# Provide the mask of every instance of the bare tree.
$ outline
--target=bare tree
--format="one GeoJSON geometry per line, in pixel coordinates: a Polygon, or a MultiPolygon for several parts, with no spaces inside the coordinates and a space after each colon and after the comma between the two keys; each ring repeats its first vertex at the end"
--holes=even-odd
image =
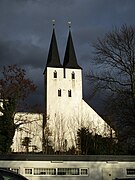
{"type": "Polygon", "coordinates": [[[51,131],[49,127],[49,124],[47,120],[49,120],[47,119],[49,118],[44,116],[45,120],[44,118],[43,125],[43,132],[42,145],[42,149],[44,154],[51,154],[53,152],[52,145],[52,140],[51,139],[52,135],[51,131]]]}
{"type": "Polygon", "coordinates": [[[24,137],[30,137],[31,139],[31,149],[29,150],[36,148],[33,146],[37,145],[38,150],[34,149],[37,151],[41,151],[42,145],[42,132],[43,126],[42,128],[43,115],[41,112],[40,114],[38,113],[20,112],[19,112],[15,114],[14,121],[15,124],[21,124],[16,130],[13,140],[13,143],[11,147],[12,151],[16,151],[20,152],[23,151],[24,147],[22,150],[22,139],[24,139],[24,137]]]}
{"type": "MultiPolygon", "coordinates": [[[[107,101],[105,109],[111,117],[116,120],[119,134],[126,134],[123,136],[127,144],[132,138],[132,146],[134,141],[135,146],[135,26],[130,26],[124,25],[120,28],[116,28],[105,36],[104,39],[98,39],[97,43],[94,46],[95,50],[95,54],[94,61],[96,65],[96,69],[88,75],[89,79],[94,83],[97,90],[103,90],[102,92],[108,96],[107,101]]],[[[131,143],[128,144],[131,146],[131,143]]]]}
{"type": "Polygon", "coordinates": [[[54,124],[55,122],[55,130],[53,130],[54,132],[53,131],[54,135],[54,140],[53,138],[55,150],[60,152],[64,152],[65,148],[66,150],[67,145],[66,136],[66,132],[64,118],[62,115],[58,115],[55,119],[54,122],[55,120],[54,124]]]}

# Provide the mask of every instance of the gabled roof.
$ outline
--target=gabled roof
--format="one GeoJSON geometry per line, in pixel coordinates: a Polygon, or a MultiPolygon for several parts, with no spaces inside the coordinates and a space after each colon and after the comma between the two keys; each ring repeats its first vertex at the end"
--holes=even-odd
{"type": "Polygon", "coordinates": [[[61,62],[60,64],[60,59],[58,49],[56,38],[55,34],[55,30],[53,27],[53,31],[50,45],[48,56],[47,60],[46,67],[62,67],[61,62]]]}
{"type": "Polygon", "coordinates": [[[72,38],[71,31],[69,31],[68,39],[65,53],[63,67],[66,68],[81,69],[83,69],[78,65],[76,56],[73,43],[72,38]]]}

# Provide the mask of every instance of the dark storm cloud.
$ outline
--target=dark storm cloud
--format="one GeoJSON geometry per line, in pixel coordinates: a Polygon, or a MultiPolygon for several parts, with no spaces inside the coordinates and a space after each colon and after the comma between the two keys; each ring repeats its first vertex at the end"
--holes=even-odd
{"type": "MultiPolygon", "coordinates": [[[[72,20],[72,27],[71,27],[73,38],[74,43],[79,64],[83,67],[84,71],[89,69],[90,65],[90,59],[92,55],[92,44],[98,37],[102,38],[106,32],[109,32],[115,26],[119,27],[123,24],[131,24],[131,25],[135,23],[135,13],[134,9],[135,5],[135,0],[0,0],[0,66],[8,64],[17,64],[21,66],[27,70],[28,75],[38,86],[38,90],[34,100],[31,99],[32,102],[40,100],[42,101],[41,104],[43,104],[43,71],[46,63],[46,59],[51,36],[52,30],[52,19],[56,19],[56,33],[61,60],[63,62],[63,58],[67,39],[68,31],[68,26],[67,22],[72,20]]],[[[85,88],[87,84],[85,81],[85,88]]]]}
{"type": "Polygon", "coordinates": [[[12,64],[16,64],[24,66],[30,66],[34,68],[37,68],[42,66],[42,64],[45,64],[46,55],[45,51],[40,48],[37,46],[27,44],[23,44],[19,42],[21,41],[0,41],[0,57],[1,61],[0,62],[0,66],[8,65],[12,64]]]}

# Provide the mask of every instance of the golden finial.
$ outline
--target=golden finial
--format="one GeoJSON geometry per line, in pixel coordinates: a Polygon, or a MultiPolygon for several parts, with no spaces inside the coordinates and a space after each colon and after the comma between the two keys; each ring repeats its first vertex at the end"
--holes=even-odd
{"type": "Polygon", "coordinates": [[[55,20],[54,19],[52,20],[53,26],[54,28],[55,26],[55,20]]]}
{"type": "Polygon", "coordinates": [[[70,30],[71,27],[71,21],[68,22],[69,28],[70,30]]]}

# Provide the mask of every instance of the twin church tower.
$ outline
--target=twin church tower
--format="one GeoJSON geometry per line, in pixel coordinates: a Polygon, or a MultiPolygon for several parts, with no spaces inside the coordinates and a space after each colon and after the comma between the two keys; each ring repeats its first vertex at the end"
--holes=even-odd
{"type": "Polygon", "coordinates": [[[63,64],[61,64],[57,43],[55,31],[55,28],[53,28],[52,36],[49,49],[46,66],[44,72],[45,96],[45,111],[47,119],[47,123],[52,134],[52,140],[54,144],[55,149],[61,150],[66,146],[67,147],[76,146],[76,133],[79,128],[84,127],[88,127],[91,132],[103,135],[104,136],[109,135],[110,131],[110,127],[108,125],[89,105],[83,100],[82,85],[82,69],[79,65],[77,61],[76,55],[72,38],[71,30],[69,30],[68,38],[65,53],[63,64]]]}

